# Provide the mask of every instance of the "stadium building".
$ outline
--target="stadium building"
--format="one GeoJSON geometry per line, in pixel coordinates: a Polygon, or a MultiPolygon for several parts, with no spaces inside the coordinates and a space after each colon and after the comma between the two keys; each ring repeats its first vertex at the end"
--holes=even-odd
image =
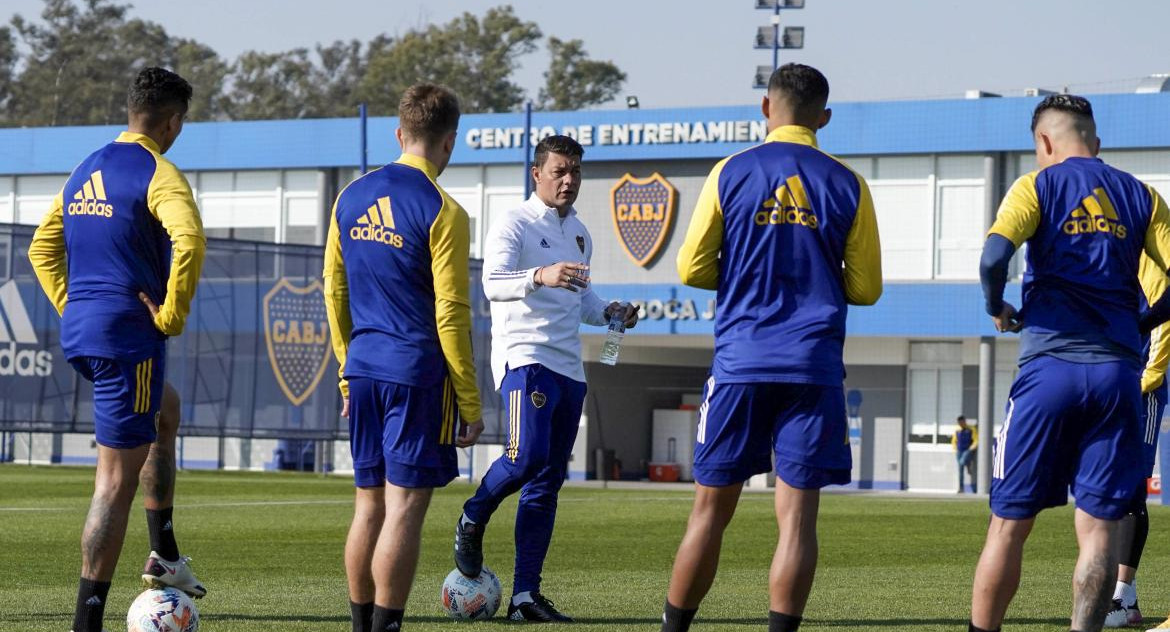
{"type": "MultiPolygon", "coordinates": [[[[986,228],[1007,185],[1034,167],[1029,122],[1036,98],[975,98],[958,100],[834,104],[832,123],[818,135],[821,148],[844,160],[870,182],[880,226],[886,291],[876,307],[850,309],[846,360],[857,486],[873,488],[954,491],[957,477],[950,441],[956,415],[978,419],[981,358],[997,424],[1016,368],[1017,338],[996,335],[982,308],[977,265],[986,228]]],[[[714,294],[680,285],[674,265],[698,193],[715,161],[758,142],[767,134],[757,106],[533,113],[531,130],[535,137],[565,132],[585,145],[584,181],[576,207],[595,240],[591,275],[599,296],[638,302],[644,320],[626,336],[616,368],[597,363],[604,331],[584,328],[590,396],[572,466],[575,479],[618,470],[625,477],[647,477],[652,463],[679,462],[685,478],[698,397],[713,353],[714,294]]],[[[323,245],[330,206],[339,189],[359,172],[361,127],[358,119],[190,123],[169,156],[187,174],[199,202],[208,236],[250,242],[222,243],[219,263],[209,267],[198,301],[216,300],[216,279],[252,289],[216,326],[191,325],[180,343],[184,354],[203,344],[208,331],[254,326],[263,331],[222,352],[221,370],[246,367],[253,377],[232,378],[233,397],[253,392],[228,410],[214,407],[173,347],[169,376],[184,383],[185,423],[198,430],[208,416],[247,421],[247,431],[230,440],[209,435],[187,466],[261,467],[280,437],[331,438],[346,428],[336,418],[337,397],[322,311],[281,319],[313,290],[313,246],[323,245]],[[288,260],[309,257],[290,275],[288,260]],[[290,428],[324,428],[326,433],[292,432],[290,428]],[[259,263],[236,265],[245,254],[259,263]]],[[[84,463],[93,450],[88,436],[51,431],[85,429],[84,392],[54,343],[56,322],[26,263],[27,228],[0,232],[0,369],[0,397],[1,458],[84,463]]],[[[524,194],[524,120],[521,114],[464,115],[456,151],[440,181],[472,217],[472,255],[477,258],[493,216],[520,203],[524,194]]],[[[115,137],[118,127],[0,129],[0,224],[36,225],[69,172],[88,152],[115,137]]],[[[1170,127],[1160,124],[1170,113],[1170,93],[1093,96],[1106,161],[1140,177],[1170,197],[1170,127]]],[[[380,165],[397,157],[392,117],[369,120],[369,165],[380,165]]],[[[344,470],[346,449],[340,441],[317,455],[344,470]]],[[[196,308],[192,318],[214,318],[212,307],[196,308]]],[[[487,448],[465,467],[486,463],[487,448]]]]}

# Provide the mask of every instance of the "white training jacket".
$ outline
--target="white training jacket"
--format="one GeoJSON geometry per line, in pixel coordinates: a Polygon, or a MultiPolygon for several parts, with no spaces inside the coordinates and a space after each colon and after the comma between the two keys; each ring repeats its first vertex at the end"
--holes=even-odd
{"type": "Polygon", "coordinates": [[[585,382],[579,333],[580,323],[603,326],[607,324],[604,312],[609,303],[598,297],[589,287],[573,292],[563,288],[539,287],[535,284],[535,272],[541,267],[564,261],[589,263],[592,253],[592,241],[588,231],[572,207],[563,219],[534,194],[519,207],[493,219],[484,247],[483,285],[491,306],[492,328],[492,369],[496,389],[500,388],[506,369],[538,364],[577,381],[585,382]]]}

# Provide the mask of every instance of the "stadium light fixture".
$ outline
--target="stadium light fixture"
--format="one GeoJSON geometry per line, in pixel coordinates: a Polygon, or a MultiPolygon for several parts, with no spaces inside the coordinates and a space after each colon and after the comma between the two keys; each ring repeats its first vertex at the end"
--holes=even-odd
{"type": "MultiPolygon", "coordinates": [[[[802,49],[804,42],[804,27],[795,26],[780,28],[780,9],[802,9],[805,5],[805,0],[755,0],[756,9],[771,9],[773,13],[769,25],[759,27],[755,36],[754,49],[771,49],[773,54],[772,65],[768,75],[779,66],[779,49],[802,49]]],[[[761,66],[757,70],[753,87],[758,89],[767,86],[767,78],[761,80],[761,66]]]]}
{"type": "Polygon", "coordinates": [[[776,9],[777,7],[787,9],[799,9],[804,8],[805,0],[756,0],[756,9],[776,9]]]}
{"type": "Polygon", "coordinates": [[[773,69],[771,66],[764,65],[756,66],[756,71],[753,86],[754,89],[766,89],[773,69]]]}
{"type": "Polygon", "coordinates": [[[626,96],[626,104],[628,109],[639,109],[640,106],[638,97],[633,95],[626,96]]]}

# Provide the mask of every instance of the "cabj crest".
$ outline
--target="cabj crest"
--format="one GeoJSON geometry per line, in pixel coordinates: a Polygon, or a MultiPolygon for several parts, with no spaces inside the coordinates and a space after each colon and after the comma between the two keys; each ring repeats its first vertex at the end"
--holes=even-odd
{"type": "Polygon", "coordinates": [[[636,178],[627,172],[611,189],[611,210],[618,241],[631,259],[640,266],[646,267],[660,251],[669,234],[674,216],[677,194],[676,189],[658,172],[647,178],[636,178]]]}
{"type": "Polygon", "coordinates": [[[263,298],[264,329],[270,363],[279,386],[293,405],[300,405],[314,392],[323,375],[331,353],[328,322],[322,281],[315,279],[306,287],[297,287],[288,277],[281,279],[263,298]]]}

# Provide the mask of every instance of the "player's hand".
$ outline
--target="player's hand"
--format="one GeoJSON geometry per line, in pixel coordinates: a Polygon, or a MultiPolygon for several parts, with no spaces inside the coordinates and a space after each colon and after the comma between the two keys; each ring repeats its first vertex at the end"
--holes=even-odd
{"type": "Polygon", "coordinates": [[[477,443],[479,437],[484,429],[484,425],[481,419],[468,423],[461,422],[459,433],[455,441],[456,446],[460,448],[467,448],[477,443]]]}
{"type": "Polygon", "coordinates": [[[1009,303],[1005,302],[1003,308],[998,316],[993,317],[993,321],[998,332],[1019,332],[1022,328],[1023,323],[1019,318],[1016,308],[1009,303]]]}
{"type": "Polygon", "coordinates": [[[611,318],[616,314],[620,314],[626,329],[632,328],[637,324],[639,317],[639,309],[635,306],[631,304],[624,304],[617,302],[612,302],[605,308],[605,316],[607,320],[611,318]]]}
{"type": "Polygon", "coordinates": [[[340,413],[342,417],[348,418],[349,414],[349,397],[343,397],[343,407],[340,413]]]}
{"type": "Polygon", "coordinates": [[[580,288],[587,287],[589,280],[588,271],[589,267],[583,263],[565,262],[559,262],[539,269],[536,275],[536,283],[542,286],[566,289],[575,292],[580,288]]]}
{"type": "Polygon", "coordinates": [[[159,312],[159,307],[143,292],[139,292],[138,297],[151,313],[152,319],[157,319],[159,312]]]}

